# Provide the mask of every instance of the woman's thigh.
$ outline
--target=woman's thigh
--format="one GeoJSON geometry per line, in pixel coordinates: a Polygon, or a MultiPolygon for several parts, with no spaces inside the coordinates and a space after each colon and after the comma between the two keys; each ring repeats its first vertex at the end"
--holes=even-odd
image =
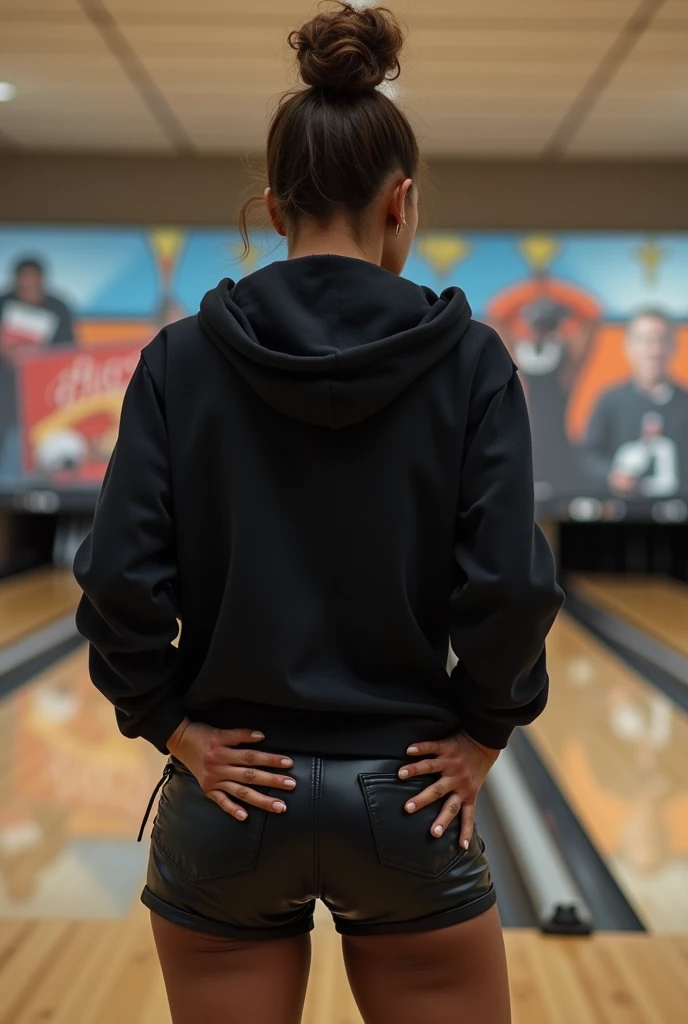
{"type": "Polygon", "coordinates": [[[221,938],[183,928],[152,913],[151,918],[154,937],[167,991],[173,1024],[246,1024],[300,1024],[310,965],[310,934],[274,941],[250,941],[221,938]]]}
{"type": "Polygon", "coordinates": [[[421,1020],[430,1020],[435,1024],[456,1024],[461,1020],[479,1020],[481,1024],[509,1024],[511,1019],[507,969],[502,930],[497,908],[493,906],[489,911],[466,922],[440,930],[381,936],[345,936],[343,940],[344,957],[351,987],[366,1024],[417,1024],[421,1020]]]}

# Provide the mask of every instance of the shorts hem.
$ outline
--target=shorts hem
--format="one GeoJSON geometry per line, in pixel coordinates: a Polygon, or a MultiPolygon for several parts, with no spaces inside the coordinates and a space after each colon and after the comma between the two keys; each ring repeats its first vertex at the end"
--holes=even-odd
{"type": "Polygon", "coordinates": [[[198,932],[236,940],[274,941],[307,934],[312,931],[314,926],[313,912],[297,921],[287,925],[276,925],[270,928],[260,929],[236,926],[183,910],[159,898],[146,886],[141,895],[141,902],[152,912],[176,925],[198,932]]]}
{"type": "Polygon", "coordinates": [[[339,934],[353,936],[403,934],[438,930],[465,922],[486,912],[496,903],[496,890],[492,885],[487,893],[470,902],[455,908],[412,920],[377,924],[358,923],[339,920],[335,917],[335,928],[339,934]]]}

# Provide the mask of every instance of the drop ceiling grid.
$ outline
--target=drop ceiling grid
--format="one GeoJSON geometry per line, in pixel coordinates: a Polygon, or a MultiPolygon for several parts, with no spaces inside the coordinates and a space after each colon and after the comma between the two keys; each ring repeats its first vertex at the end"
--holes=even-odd
{"type": "Polygon", "coordinates": [[[649,156],[688,155],[688,22],[685,29],[675,29],[671,32],[651,31],[642,39],[609,85],[573,141],[569,151],[577,155],[595,154],[602,146],[615,155],[630,155],[641,152],[649,156]]]}
{"type": "MultiPolygon", "coordinates": [[[[616,36],[610,29],[561,32],[528,28],[513,33],[500,30],[473,30],[446,32],[419,29],[412,37],[400,87],[401,99],[407,109],[426,123],[422,133],[427,151],[445,151],[454,138],[461,152],[461,140],[472,139],[471,152],[482,137],[494,152],[496,140],[504,136],[502,103],[507,104],[509,115],[529,124],[529,132],[511,131],[507,152],[522,151],[532,155],[544,143],[599,59],[616,36]],[[442,129],[446,107],[451,113],[451,135],[442,129]],[[443,92],[435,101],[436,88],[443,92]],[[520,105],[513,97],[524,96],[520,105]],[[454,102],[445,94],[454,92],[454,102]]],[[[281,91],[293,84],[293,55],[286,45],[284,29],[246,27],[160,25],[130,23],[123,17],[120,28],[158,87],[164,94],[192,140],[200,148],[236,150],[241,147],[262,148],[269,113],[281,91]],[[253,131],[233,127],[233,118],[240,119],[242,107],[248,114],[253,131]],[[231,97],[239,101],[228,107],[231,97]]]]}
{"type": "Polygon", "coordinates": [[[53,16],[65,13],[79,13],[79,0],[0,0],[0,24],[6,19],[25,18],[29,15],[33,18],[36,14],[43,15],[46,20],[53,16]]]}
{"type": "MultiPolygon", "coordinates": [[[[401,100],[420,131],[427,153],[485,155],[539,155],[640,0],[480,0],[387,0],[413,27],[400,89],[401,100]]],[[[280,93],[292,84],[285,33],[313,10],[315,4],[282,0],[104,0],[126,40],[198,151],[246,152],[262,148],[269,113],[280,93]]],[[[175,148],[75,0],[0,0],[0,76],[16,82],[20,93],[13,103],[0,106],[0,130],[29,148],[55,144],[59,137],[66,148],[175,148]]],[[[688,134],[682,128],[686,93],[675,42],[676,24],[685,14],[688,29],[688,0],[667,0],[653,24],[603,92],[564,151],[602,156],[625,147],[629,155],[661,155],[663,138],[667,154],[688,153],[688,134]],[[633,101],[643,110],[634,126],[626,111],[633,101]],[[647,82],[647,88],[635,89],[634,82],[647,82]]],[[[100,0],[83,0],[96,8],[100,0]]]]}
{"type": "MultiPolygon", "coordinates": [[[[477,15],[491,19],[531,20],[538,19],[568,21],[585,19],[614,21],[619,25],[628,18],[637,6],[638,0],[480,0],[480,4],[474,0],[387,0],[387,4],[403,19],[432,17],[471,18],[477,15]]],[[[303,19],[316,9],[316,2],[296,0],[198,0],[192,5],[186,0],[107,0],[108,7],[119,17],[136,16],[141,12],[158,15],[187,14],[190,9],[196,12],[200,17],[234,15],[251,12],[284,16],[287,21],[303,19]]],[[[46,7],[46,0],[30,0],[34,5],[46,7]]]]}
{"type": "Polygon", "coordinates": [[[156,150],[167,144],[158,124],[143,104],[140,95],[123,73],[121,67],[88,21],[81,15],[75,24],[23,21],[0,22],[0,75],[17,86],[17,96],[12,102],[0,105],[0,130],[10,143],[31,147],[62,145],[66,148],[135,145],[156,150]]]}
{"type": "Polygon", "coordinates": [[[688,29],[688,0],[666,0],[657,16],[656,23],[659,27],[683,25],[688,29]]]}

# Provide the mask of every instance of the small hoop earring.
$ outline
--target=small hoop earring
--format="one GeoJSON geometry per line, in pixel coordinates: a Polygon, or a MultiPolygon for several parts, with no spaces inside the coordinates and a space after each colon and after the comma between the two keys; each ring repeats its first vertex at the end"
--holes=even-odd
{"type": "Polygon", "coordinates": [[[396,227],[395,234],[398,237],[400,233],[402,225],[401,223],[397,223],[396,227]]]}

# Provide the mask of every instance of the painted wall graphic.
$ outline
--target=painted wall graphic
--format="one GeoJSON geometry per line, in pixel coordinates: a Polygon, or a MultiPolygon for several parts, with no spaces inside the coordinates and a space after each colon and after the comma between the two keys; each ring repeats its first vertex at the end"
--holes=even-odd
{"type": "MultiPolygon", "coordinates": [[[[496,327],[520,369],[531,413],[537,499],[541,511],[567,518],[618,518],[650,515],[659,520],[678,520],[688,513],[688,234],[558,233],[435,232],[419,236],[404,274],[436,291],[455,284],[465,289],[476,317],[496,327]]],[[[114,441],[123,393],[141,349],[163,325],[195,312],[203,293],[223,277],[238,278],[286,255],[284,244],[273,235],[257,233],[249,259],[240,262],[242,247],[236,230],[156,228],[60,228],[0,226],[0,503],[34,507],[32,495],[49,492],[55,507],[92,507],[114,441]]]]}
{"type": "Polygon", "coordinates": [[[115,444],[124,391],[138,363],[139,347],[128,346],[82,351],[72,348],[43,354],[18,363],[18,391],[22,416],[22,472],[29,478],[49,478],[57,488],[81,484],[99,486],[115,444]]]}

